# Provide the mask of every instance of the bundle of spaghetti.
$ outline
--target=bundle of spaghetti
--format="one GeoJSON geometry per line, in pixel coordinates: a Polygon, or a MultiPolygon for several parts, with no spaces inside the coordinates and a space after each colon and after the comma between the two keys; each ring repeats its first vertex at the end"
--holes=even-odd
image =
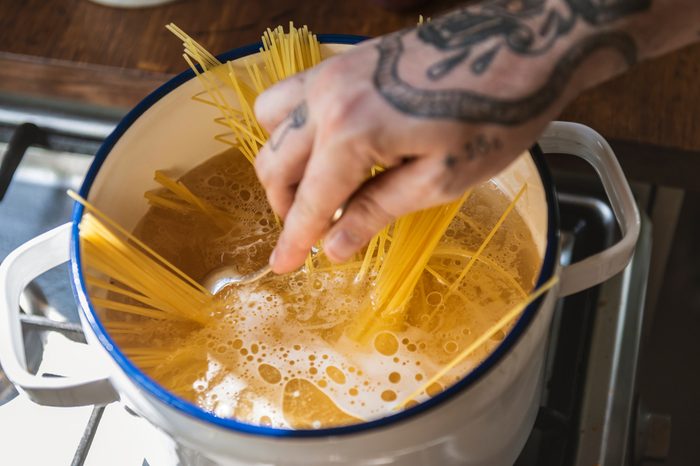
{"type": "Polygon", "coordinates": [[[154,175],[154,180],[174,196],[168,196],[161,192],[157,191],[148,191],[143,195],[148,201],[150,205],[156,206],[173,210],[183,213],[198,212],[210,218],[215,225],[224,231],[230,228],[234,220],[230,213],[213,206],[200,197],[196,195],[181,181],[175,180],[167,176],[164,172],[157,170],[154,175]]]}
{"type": "MultiPolygon", "coordinates": [[[[524,184],[484,239],[478,249],[470,257],[466,265],[456,269],[459,276],[451,283],[435,270],[428,265],[445,232],[452,221],[458,214],[462,205],[468,197],[469,191],[459,200],[449,204],[417,212],[401,218],[396,221],[392,230],[390,247],[385,255],[379,250],[375,259],[382,261],[373,284],[373,289],[368,303],[360,313],[356,323],[348,334],[357,341],[365,341],[379,330],[394,328],[399,328],[404,324],[405,310],[424,271],[430,273],[442,284],[447,287],[446,298],[454,294],[469,303],[468,298],[458,289],[476,262],[480,260],[484,251],[515,207],[528,187],[524,184]]],[[[525,294],[518,282],[500,267],[496,267],[497,272],[509,276],[509,280],[517,285],[516,289],[525,294]]],[[[363,266],[373,254],[374,238],[366,250],[363,266]]],[[[436,309],[427,314],[426,325],[433,319],[436,309]]],[[[484,263],[495,266],[494,262],[485,258],[484,263]]]]}
{"type": "Polygon", "coordinates": [[[406,306],[434,251],[454,217],[468,197],[471,191],[467,191],[461,198],[450,203],[413,213],[399,218],[393,226],[390,246],[379,268],[366,306],[360,312],[353,327],[350,331],[350,336],[359,341],[364,341],[378,330],[403,324],[403,316],[406,306]]]}
{"type": "Polygon", "coordinates": [[[256,120],[253,110],[255,99],[270,86],[299,72],[310,68],[321,62],[320,46],[316,36],[305,27],[297,28],[290,21],[288,34],[281,26],[265,31],[262,37],[262,47],[258,50],[263,64],[254,63],[248,59],[244,60],[243,70],[229,62],[224,65],[173,23],[166,27],[183,41],[184,51],[183,57],[201,82],[210,100],[201,99],[198,95],[197,100],[217,107],[222,115],[214,121],[229,128],[230,133],[219,134],[214,137],[224,143],[237,146],[251,163],[269,136],[256,120]],[[235,104],[221,89],[226,87],[234,91],[235,104]],[[234,141],[230,140],[227,136],[234,136],[234,141]]]}
{"type": "Polygon", "coordinates": [[[220,305],[211,293],[181,271],[90,203],[70,190],[69,195],[84,206],[87,211],[80,223],[81,248],[86,269],[86,281],[91,286],[103,290],[108,297],[100,297],[95,293],[91,293],[91,300],[94,305],[107,310],[144,318],[168,321],[183,321],[204,325],[217,315],[220,305]]]}

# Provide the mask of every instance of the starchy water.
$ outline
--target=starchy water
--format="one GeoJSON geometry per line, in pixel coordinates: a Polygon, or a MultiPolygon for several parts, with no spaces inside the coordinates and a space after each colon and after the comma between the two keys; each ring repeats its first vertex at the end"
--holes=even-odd
{"type": "MultiPolygon", "coordinates": [[[[405,310],[403,321],[379,330],[365,342],[357,342],[347,335],[354,318],[371,297],[373,270],[359,283],[356,278],[363,258],[362,253],[341,266],[334,266],[320,253],[314,256],[310,267],[284,276],[270,276],[255,284],[229,288],[220,296],[227,309],[203,326],[186,323],[165,323],[144,319],[139,331],[112,335],[127,355],[138,350],[140,357],[135,360],[149,376],[178,395],[219,416],[254,424],[296,429],[317,429],[361,422],[392,414],[397,405],[526,296],[534,284],[541,263],[525,221],[514,210],[459,286],[450,293],[447,286],[455,280],[510,202],[492,183],[484,183],[472,193],[438,245],[405,310]]],[[[151,207],[134,231],[136,235],[199,282],[208,272],[223,265],[235,265],[241,274],[257,269],[267,261],[281,227],[271,210],[249,162],[234,150],[213,157],[180,178],[189,190],[217,209],[216,214],[151,207]]],[[[506,336],[501,331],[439,382],[429,386],[419,400],[436,395],[469,372],[506,336]]],[[[126,318],[103,311],[104,320],[126,318]]]]}

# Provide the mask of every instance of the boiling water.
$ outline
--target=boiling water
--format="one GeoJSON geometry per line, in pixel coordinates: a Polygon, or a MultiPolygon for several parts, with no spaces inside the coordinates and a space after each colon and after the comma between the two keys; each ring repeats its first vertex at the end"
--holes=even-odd
{"type": "MultiPolygon", "coordinates": [[[[171,391],[222,417],[234,418],[249,423],[296,429],[331,427],[374,419],[392,413],[398,404],[500,318],[532,289],[539,267],[538,254],[526,225],[514,210],[454,294],[442,282],[452,283],[491,229],[508,205],[508,199],[488,182],[474,191],[450,226],[429,264],[434,274],[425,271],[407,307],[405,324],[371,335],[368,343],[358,343],[347,336],[348,327],[367,300],[373,277],[356,284],[362,255],[341,266],[334,267],[319,253],[314,259],[313,268],[282,276],[272,276],[258,283],[226,289],[222,297],[227,311],[204,326],[144,321],[139,333],[113,336],[128,355],[130,348],[153,349],[152,359],[140,365],[149,375],[171,391]]],[[[183,213],[152,207],[136,228],[135,234],[196,280],[222,265],[235,264],[243,274],[266,263],[280,229],[250,164],[237,152],[227,152],[212,158],[180,178],[191,191],[227,214],[228,223],[222,224],[199,212],[183,213]]],[[[506,336],[502,331],[439,382],[428,387],[422,398],[436,394],[468,373],[506,336]]],[[[124,318],[105,313],[104,319],[124,318]]]]}

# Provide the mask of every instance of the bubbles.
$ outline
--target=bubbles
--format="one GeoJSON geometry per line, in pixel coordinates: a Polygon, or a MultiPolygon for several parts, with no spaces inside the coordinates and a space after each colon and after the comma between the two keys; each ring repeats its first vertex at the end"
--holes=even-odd
{"type": "Polygon", "coordinates": [[[443,387],[440,383],[434,382],[427,387],[425,391],[428,396],[433,397],[437,395],[443,391],[443,387]]]}
{"type": "Polygon", "coordinates": [[[280,371],[275,367],[271,365],[263,363],[259,365],[258,370],[261,377],[264,381],[270,384],[276,384],[280,382],[282,378],[280,371]]]}
{"type": "Polygon", "coordinates": [[[434,291],[429,293],[426,296],[426,301],[429,305],[433,306],[437,306],[443,303],[443,294],[437,291],[434,291]]]}
{"type": "Polygon", "coordinates": [[[451,354],[456,353],[459,348],[459,346],[457,342],[453,340],[451,340],[444,343],[443,348],[446,353],[451,354]]]}
{"type": "Polygon", "coordinates": [[[293,429],[313,429],[321,427],[318,423],[321,418],[325,424],[338,425],[346,425],[361,422],[358,418],[352,416],[338,407],[331,398],[310,381],[303,379],[292,379],[285,385],[282,405],[285,419],[293,429]]]}
{"type": "Polygon", "coordinates": [[[401,377],[400,373],[396,372],[391,372],[388,377],[389,381],[392,383],[396,383],[400,382],[401,378],[401,377]]]}
{"type": "Polygon", "coordinates": [[[220,187],[224,185],[224,181],[223,177],[217,175],[213,175],[206,180],[206,184],[207,184],[212,187],[220,187]]]}
{"type": "Polygon", "coordinates": [[[326,373],[331,380],[338,384],[345,384],[346,380],[346,377],[343,371],[338,368],[334,366],[326,366],[326,373]]]}
{"type": "Polygon", "coordinates": [[[395,401],[397,397],[397,395],[395,391],[391,390],[386,390],[381,393],[381,399],[387,402],[395,401]]]}

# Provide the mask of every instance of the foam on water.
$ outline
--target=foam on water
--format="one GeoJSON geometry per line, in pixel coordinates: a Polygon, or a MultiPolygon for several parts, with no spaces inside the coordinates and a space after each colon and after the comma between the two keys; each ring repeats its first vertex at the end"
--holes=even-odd
{"type": "MultiPolygon", "coordinates": [[[[321,253],[315,259],[314,271],[304,270],[284,276],[273,276],[255,284],[227,289],[221,297],[228,311],[204,327],[144,324],[144,332],[114,336],[121,347],[151,347],[169,350],[161,365],[143,368],[165,387],[221,417],[232,417],[245,422],[289,428],[321,428],[371,420],[385,415],[504,314],[533,284],[539,266],[535,246],[522,219],[512,214],[457,291],[451,295],[439,278],[425,272],[406,310],[406,323],[397,329],[381,330],[364,346],[346,336],[346,330],[368,297],[372,278],[360,284],[354,283],[361,257],[353,259],[357,266],[333,269],[321,253]]],[[[220,265],[235,265],[242,274],[255,269],[267,261],[280,230],[250,164],[239,154],[230,151],[213,158],[187,173],[181,180],[194,193],[231,217],[230,228],[223,229],[199,212],[184,213],[151,207],[134,233],[197,281],[220,265]]],[[[448,229],[429,265],[451,284],[469,259],[462,251],[475,251],[507,205],[507,199],[490,183],[476,189],[448,229]]],[[[432,384],[425,392],[432,397],[467,373],[498,344],[497,337],[470,356],[438,384],[432,384]]]]}

